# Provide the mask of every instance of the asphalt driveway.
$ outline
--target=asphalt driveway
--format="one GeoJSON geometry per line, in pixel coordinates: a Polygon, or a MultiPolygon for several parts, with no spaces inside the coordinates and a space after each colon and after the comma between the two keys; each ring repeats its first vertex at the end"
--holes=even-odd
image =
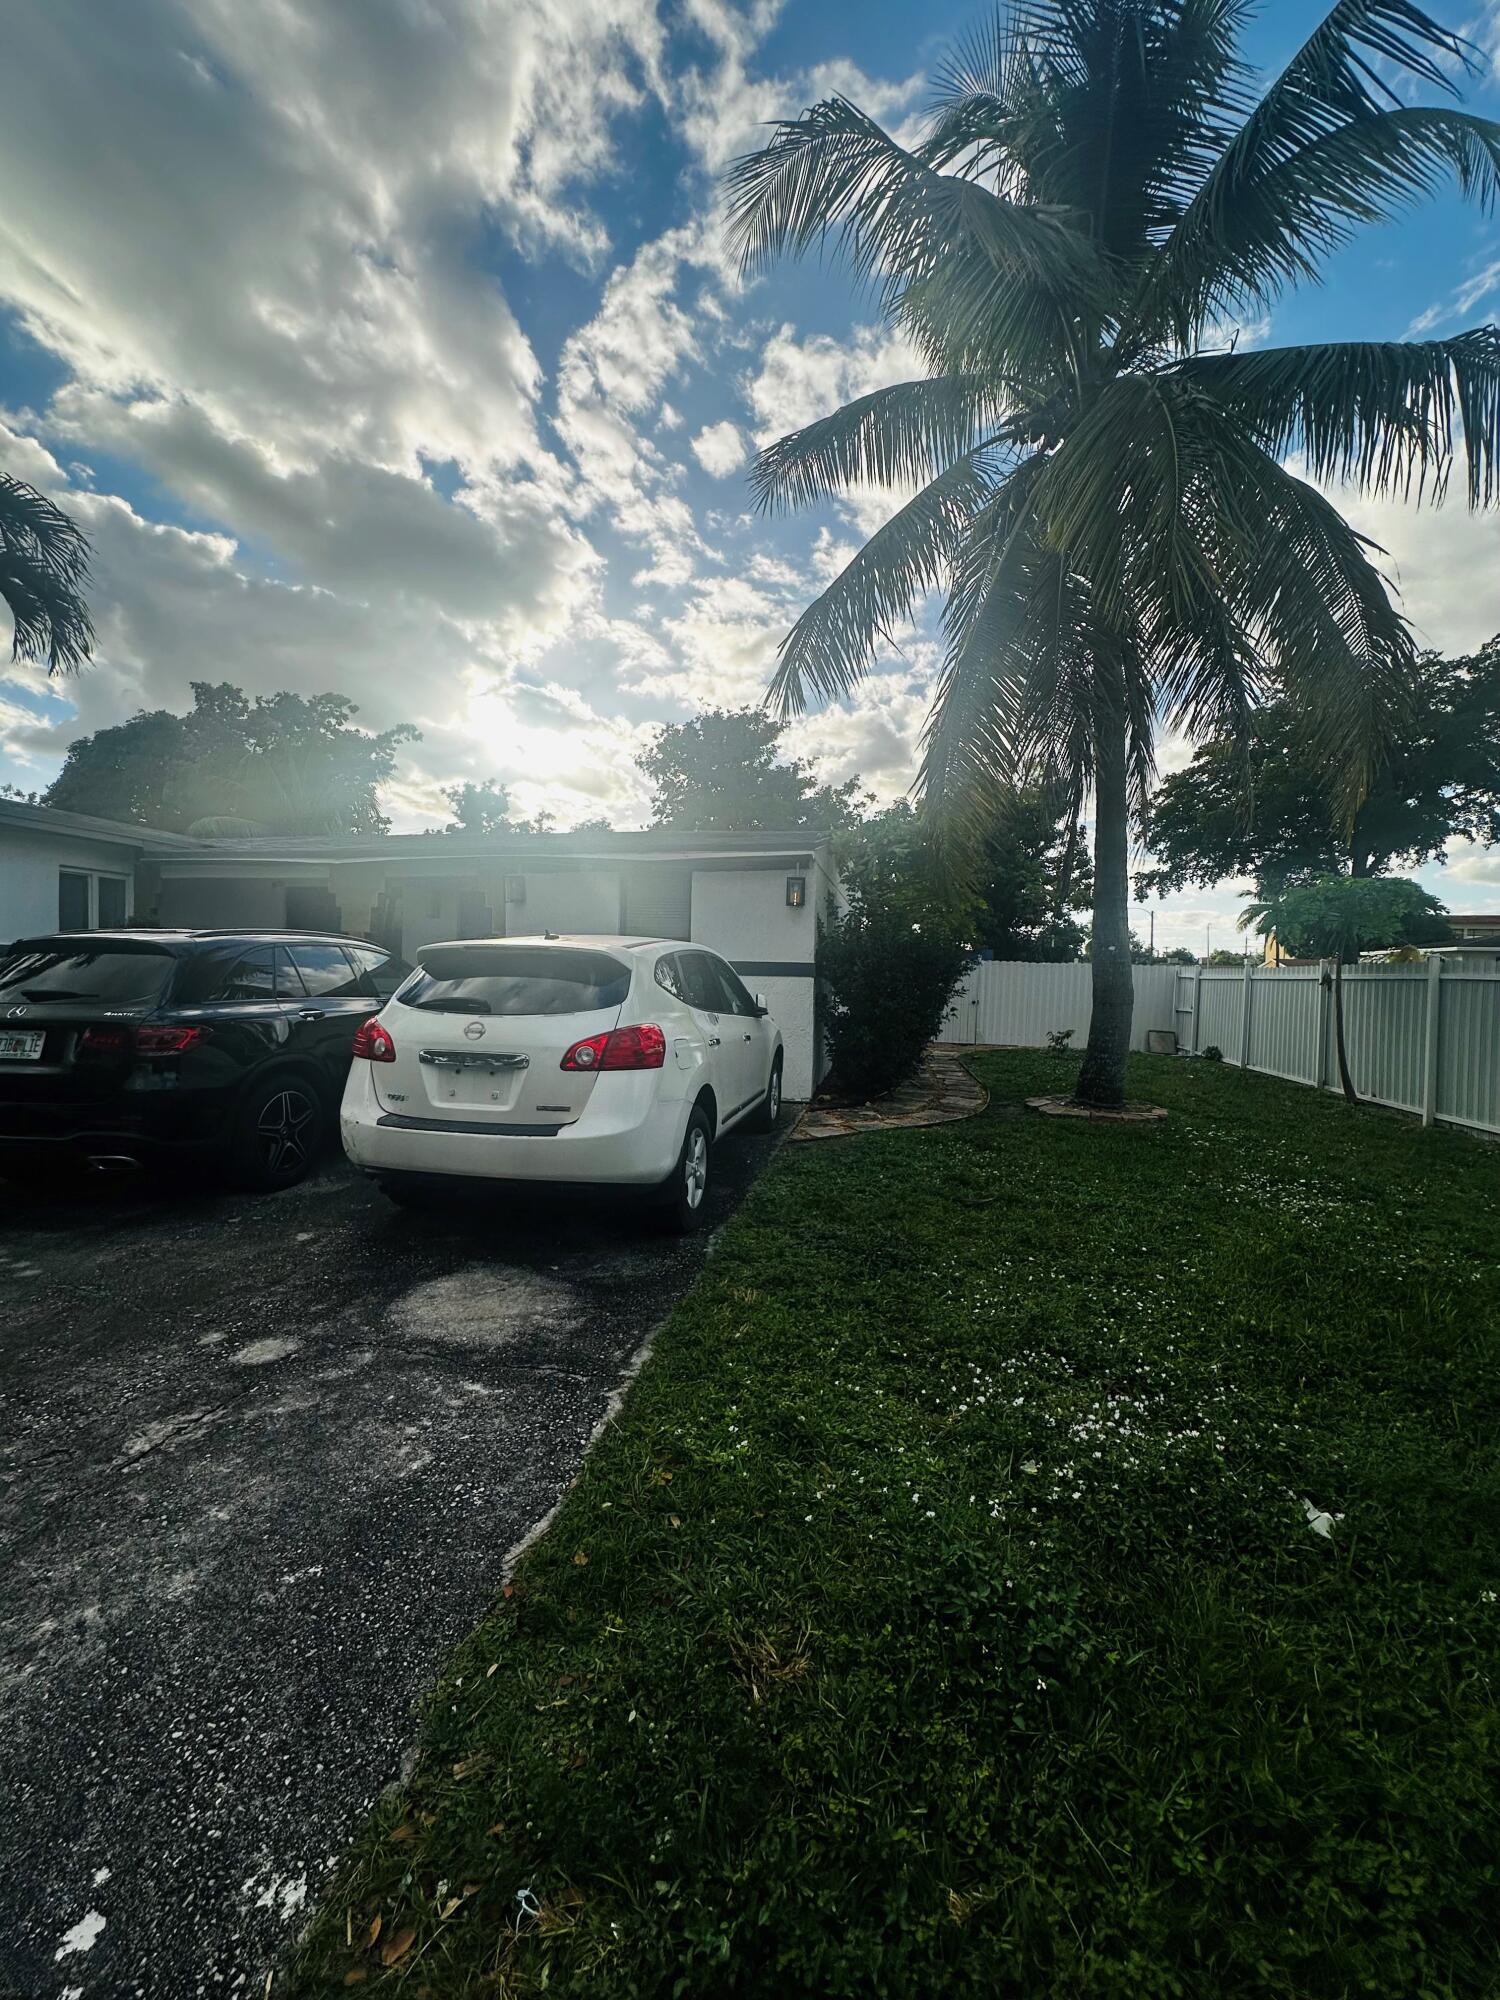
{"type": "MultiPolygon", "coordinates": [[[[398,1212],[338,1162],[299,1189],[274,1197],[108,1187],[53,1196],[0,1185],[0,1995],[7,2000],[264,1993],[267,1968],[300,1925],[324,1874],[380,1790],[397,1775],[418,1702],[446,1654],[492,1599],[506,1554],[555,1504],[632,1356],[699,1269],[709,1241],[654,1236],[631,1211],[493,1201],[436,1215],[398,1212]]],[[[723,1221],[769,1156],[775,1139],[742,1137],[718,1148],[711,1220],[723,1221]]]]}

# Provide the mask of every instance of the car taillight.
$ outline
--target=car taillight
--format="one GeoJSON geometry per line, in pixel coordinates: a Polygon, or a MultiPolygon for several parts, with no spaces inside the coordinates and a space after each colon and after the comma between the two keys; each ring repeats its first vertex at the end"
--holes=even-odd
{"type": "Polygon", "coordinates": [[[87,1027],[80,1036],[78,1046],[80,1051],[93,1055],[117,1055],[125,1053],[131,1045],[131,1033],[127,1028],[112,1026],[87,1027]]]}
{"type": "Polygon", "coordinates": [[[356,1030],[352,1045],[352,1057],[389,1064],[397,1059],[393,1038],[377,1017],[370,1017],[356,1030]]]}
{"type": "Polygon", "coordinates": [[[163,1024],[146,1024],[136,1029],[135,1044],[139,1052],[149,1054],[180,1054],[203,1039],[204,1029],[198,1026],[174,1026],[163,1024]]]}
{"type": "Polygon", "coordinates": [[[666,1042],[662,1028],[653,1024],[641,1024],[594,1035],[572,1045],[563,1056],[560,1068],[566,1071],[620,1070],[661,1068],[664,1064],[666,1042]]]}

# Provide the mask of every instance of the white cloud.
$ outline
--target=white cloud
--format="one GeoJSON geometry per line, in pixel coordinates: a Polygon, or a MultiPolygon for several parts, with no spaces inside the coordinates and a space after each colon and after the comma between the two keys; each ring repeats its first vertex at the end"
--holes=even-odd
{"type": "Polygon", "coordinates": [[[1349,523],[1389,552],[1381,565],[1399,587],[1401,607],[1411,621],[1419,643],[1453,655],[1472,650],[1500,631],[1500,511],[1470,512],[1463,500],[1463,467],[1455,467],[1448,500],[1442,508],[1418,507],[1392,500],[1375,500],[1336,490],[1331,495],[1349,523]]]}
{"type": "Polygon", "coordinates": [[[1444,298],[1430,304],[1412,320],[1405,332],[1404,338],[1419,338],[1441,327],[1455,332],[1461,323],[1468,322],[1480,306],[1489,306],[1500,292],[1500,256],[1486,255],[1474,261],[1462,281],[1444,298]]]}
{"type": "Polygon", "coordinates": [[[845,403],[880,388],[927,373],[916,348],[904,336],[877,325],[857,325],[844,341],[822,333],[799,337],[795,327],[786,322],[764,343],[757,372],[745,382],[745,396],[754,418],[756,442],[763,446],[832,412],[845,403]]]}
{"type": "Polygon", "coordinates": [[[725,420],[700,431],[691,441],[692,450],[701,465],[711,476],[723,478],[734,472],[745,462],[747,451],[743,438],[733,422],[725,420]]]}

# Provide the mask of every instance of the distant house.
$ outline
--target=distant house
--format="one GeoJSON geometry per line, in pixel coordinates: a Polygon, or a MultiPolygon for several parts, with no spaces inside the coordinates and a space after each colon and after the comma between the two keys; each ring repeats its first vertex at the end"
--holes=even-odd
{"type": "Polygon", "coordinates": [[[0,801],[0,942],[59,929],[103,928],[128,922],[186,928],[246,927],[324,929],[370,938],[409,960],[425,944],[454,938],[541,933],[622,933],[699,941],[729,959],[751,990],[763,993],[782,1029],[786,1052],[784,1088],[788,1098],[809,1098],[825,1067],[815,1023],[814,959],[818,919],[838,906],[839,890],[828,839],[812,832],[695,835],[671,830],[569,834],[318,836],[199,839],[0,801]]]}
{"type": "MultiPolygon", "coordinates": [[[[1467,914],[1451,912],[1446,919],[1452,933],[1450,941],[1437,946],[1412,948],[1412,955],[1425,956],[1430,952],[1459,957],[1476,968],[1500,971],[1500,912],[1467,914]]],[[[1265,941],[1263,963],[1269,967],[1297,968],[1315,964],[1316,960],[1295,958],[1283,952],[1272,933],[1265,941]]],[[[1393,955],[1386,951],[1363,953],[1364,958],[1373,962],[1386,962],[1393,955]]]]}
{"type": "Polygon", "coordinates": [[[1500,912],[1470,914],[1450,913],[1447,920],[1453,933],[1453,942],[1439,949],[1464,956],[1467,961],[1500,971],[1500,912]]]}

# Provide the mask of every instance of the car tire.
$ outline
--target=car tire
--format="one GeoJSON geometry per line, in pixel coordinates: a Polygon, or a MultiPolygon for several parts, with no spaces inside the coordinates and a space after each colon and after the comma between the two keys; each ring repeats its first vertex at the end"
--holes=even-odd
{"type": "Polygon", "coordinates": [[[705,1221],[713,1136],[709,1117],[701,1106],[695,1106],[690,1115],[676,1166],[662,1187],[659,1222],[668,1233],[685,1234],[697,1229],[705,1221]]]}
{"type": "Polygon", "coordinates": [[[764,1133],[773,1131],[778,1123],[781,1111],[783,1062],[779,1053],[773,1060],[766,1096],[752,1114],[748,1124],[750,1130],[764,1133]]]}
{"type": "Polygon", "coordinates": [[[247,1092],[238,1111],[227,1162],[232,1179],[241,1186],[266,1193],[297,1184],[311,1170],[326,1140],[329,1125],[328,1114],[315,1083],[298,1072],[277,1072],[262,1079],[247,1092]]]}

